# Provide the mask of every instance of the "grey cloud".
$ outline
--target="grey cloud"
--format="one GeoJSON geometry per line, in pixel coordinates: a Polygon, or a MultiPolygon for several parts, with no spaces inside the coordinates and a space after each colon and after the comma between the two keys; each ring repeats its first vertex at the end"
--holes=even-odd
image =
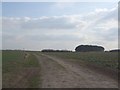
{"type": "Polygon", "coordinates": [[[63,17],[53,18],[55,17],[51,17],[47,18],[34,20],[31,20],[22,24],[22,28],[27,29],[71,29],[76,27],[76,24],[69,22],[71,21],[67,18],[63,17]]]}
{"type": "Polygon", "coordinates": [[[49,35],[42,34],[40,35],[27,35],[23,38],[27,38],[25,39],[31,41],[29,40],[33,41],[32,40],[41,42],[42,41],[52,41],[50,42],[55,41],[61,41],[59,42],[63,41],[67,41],[65,42],[70,41],[78,41],[84,39],[82,38],[77,37],[79,36],[71,35],[63,35],[65,34],[61,35],[51,35],[53,34],[49,35]]]}
{"type": "Polygon", "coordinates": [[[106,30],[102,31],[104,30],[101,31],[98,29],[93,32],[93,33],[96,37],[97,38],[98,38],[104,41],[109,42],[118,40],[118,29],[116,28],[112,28],[108,31],[109,30],[104,31],[106,30]]]}
{"type": "Polygon", "coordinates": [[[81,21],[80,23],[76,21],[75,22],[71,22],[71,17],[67,16],[66,17],[64,16],[54,16],[52,17],[48,17],[32,18],[10,18],[4,17],[3,20],[3,32],[10,33],[20,33],[18,32],[22,33],[22,32],[26,33],[33,30],[35,31],[36,30],[40,30],[41,32],[45,30],[66,30],[66,29],[68,30],[75,29],[78,23],[80,26],[80,24],[83,25],[83,24],[81,21]]]}

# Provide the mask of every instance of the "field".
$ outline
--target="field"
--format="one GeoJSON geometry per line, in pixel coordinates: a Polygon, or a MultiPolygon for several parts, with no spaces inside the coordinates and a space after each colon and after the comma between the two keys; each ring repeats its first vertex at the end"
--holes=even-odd
{"type": "Polygon", "coordinates": [[[38,87],[39,79],[38,74],[39,76],[40,68],[40,67],[37,60],[35,56],[30,53],[28,55],[25,59],[24,57],[25,53],[29,53],[28,52],[18,51],[3,51],[2,54],[2,62],[3,60],[2,64],[3,68],[2,67],[3,78],[2,83],[3,88],[9,88],[13,87],[24,88],[30,87],[28,88],[38,87]]]}
{"type": "Polygon", "coordinates": [[[44,53],[46,54],[59,57],[61,58],[68,59],[71,61],[75,62],[79,62],[83,61],[84,62],[98,65],[106,68],[117,69],[118,69],[118,53],[116,52],[61,52],[63,53],[59,52],[57,52],[53,53],[55,52],[51,52],[49,53],[44,53]]]}
{"type": "Polygon", "coordinates": [[[117,86],[117,81],[112,76],[112,78],[108,76],[107,77],[102,73],[97,73],[100,71],[93,71],[94,68],[90,69],[90,68],[89,64],[93,65],[100,66],[105,69],[108,68],[112,69],[113,70],[117,70],[118,68],[118,53],[108,52],[80,52],[82,53],[76,52],[36,52],[11,50],[4,50],[2,53],[2,87],[5,88],[63,88],[63,86],[67,88],[76,88],[74,87],[81,88],[102,88],[104,87],[113,88],[117,86]]]}

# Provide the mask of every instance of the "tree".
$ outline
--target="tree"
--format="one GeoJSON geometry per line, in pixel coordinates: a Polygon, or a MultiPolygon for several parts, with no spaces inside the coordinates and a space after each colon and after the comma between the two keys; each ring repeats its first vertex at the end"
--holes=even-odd
{"type": "Polygon", "coordinates": [[[100,51],[104,51],[104,47],[100,46],[87,45],[80,45],[76,47],[75,50],[77,52],[84,52],[97,51],[97,52],[100,51]]]}

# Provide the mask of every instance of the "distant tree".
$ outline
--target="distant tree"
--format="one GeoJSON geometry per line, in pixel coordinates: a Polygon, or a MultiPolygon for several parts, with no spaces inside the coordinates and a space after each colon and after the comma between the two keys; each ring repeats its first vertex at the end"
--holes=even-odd
{"type": "Polygon", "coordinates": [[[87,45],[80,45],[76,47],[75,50],[77,52],[84,52],[97,51],[97,52],[100,51],[104,51],[104,47],[100,46],[87,45]]]}
{"type": "Polygon", "coordinates": [[[111,50],[108,52],[120,52],[120,49],[116,49],[115,50],[111,50]]]}

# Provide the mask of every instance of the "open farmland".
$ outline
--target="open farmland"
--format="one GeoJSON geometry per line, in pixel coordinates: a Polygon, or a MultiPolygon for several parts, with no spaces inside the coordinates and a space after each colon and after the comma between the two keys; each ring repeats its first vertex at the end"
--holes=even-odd
{"type": "Polygon", "coordinates": [[[117,73],[118,61],[118,57],[117,53],[111,53],[107,52],[103,53],[97,52],[82,53],[68,52],[35,52],[11,51],[3,51],[3,88],[51,88],[118,88],[117,73]],[[26,58],[23,57],[27,54],[26,58]],[[106,68],[111,68],[109,69],[106,68]]]}
{"type": "Polygon", "coordinates": [[[39,81],[39,75],[38,77],[40,70],[40,68],[37,60],[35,56],[30,53],[26,52],[20,51],[3,51],[2,54],[2,68],[3,66],[2,71],[3,75],[1,76],[3,76],[2,83],[2,87],[5,88],[29,88],[38,87],[39,83],[38,85],[39,81]],[[25,53],[27,53],[28,57],[27,55],[26,58],[24,57],[25,55],[25,53]]]}

